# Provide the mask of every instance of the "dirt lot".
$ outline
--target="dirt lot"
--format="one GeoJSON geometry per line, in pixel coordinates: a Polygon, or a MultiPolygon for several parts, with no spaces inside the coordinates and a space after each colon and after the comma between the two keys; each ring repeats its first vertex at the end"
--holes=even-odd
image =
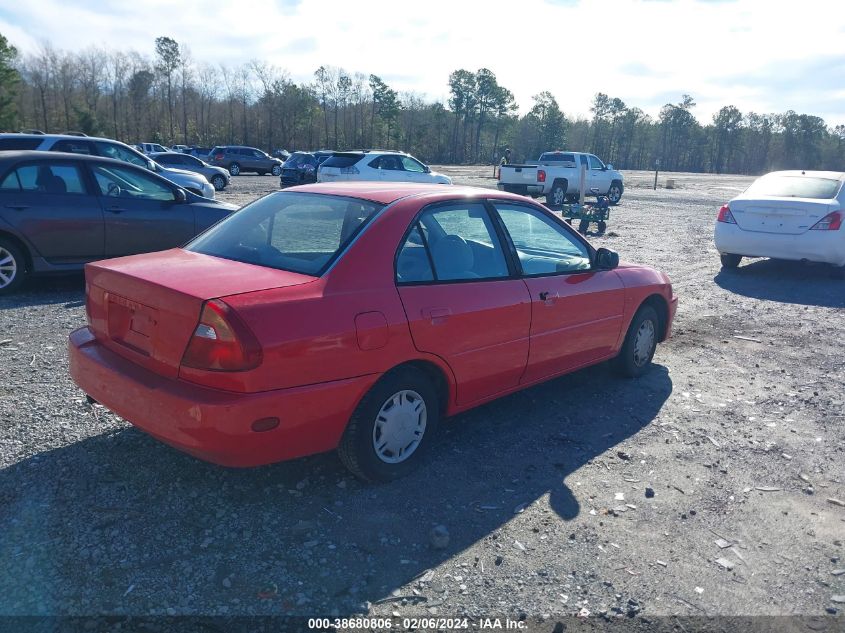
{"type": "MultiPolygon", "coordinates": [[[[196,461],[153,440],[100,407],[90,407],[67,377],[66,337],[85,321],[82,277],[36,281],[20,294],[0,301],[0,614],[386,614],[555,617],[588,611],[595,616],[820,614],[842,612],[845,589],[845,491],[845,363],[842,352],[845,288],[822,268],[766,261],[748,263],[736,272],[721,272],[711,240],[716,209],[751,181],[745,177],[672,174],[678,188],[651,190],[651,173],[626,173],[627,190],[604,235],[592,239],[629,259],[657,266],[670,274],[680,299],[673,340],[659,347],[653,371],[637,381],[619,380],[601,365],[497,401],[451,420],[431,461],[413,476],[386,486],[363,486],[346,473],[333,453],[248,471],[227,470],[196,461]],[[431,529],[443,525],[449,538],[431,537],[431,529]]],[[[277,187],[275,177],[242,176],[219,198],[242,203],[277,187]]],[[[492,187],[491,168],[442,168],[459,182],[492,187]]]]}

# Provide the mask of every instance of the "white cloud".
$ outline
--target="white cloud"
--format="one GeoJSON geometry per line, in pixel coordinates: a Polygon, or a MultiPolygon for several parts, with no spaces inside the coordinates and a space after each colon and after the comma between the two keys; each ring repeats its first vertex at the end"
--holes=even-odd
{"type": "Polygon", "coordinates": [[[845,123],[845,109],[838,83],[806,77],[799,95],[772,83],[766,71],[779,63],[797,64],[841,56],[845,12],[834,1],[737,0],[733,2],[614,0],[587,0],[559,3],[542,0],[431,0],[421,3],[387,1],[307,0],[300,2],[218,2],[147,0],[96,3],[43,0],[0,9],[0,28],[21,50],[32,51],[42,40],[62,49],[75,50],[90,45],[133,48],[151,55],[155,36],[168,35],[189,46],[194,60],[234,65],[260,58],[287,70],[295,80],[310,80],[314,69],[323,64],[384,76],[394,88],[444,100],[448,98],[447,74],[458,68],[491,68],[502,84],[513,91],[523,112],[530,107],[532,94],[549,89],[567,114],[588,116],[591,97],[600,90],[656,115],[663,102],[680,100],[682,93],[690,92],[699,104],[694,112],[704,122],[722,105],[734,104],[744,111],[772,112],[793,109],[822,116],[830,123],[845,123]],[[806,93],[807,88],[818,91],[818,112],[806,93]]]}

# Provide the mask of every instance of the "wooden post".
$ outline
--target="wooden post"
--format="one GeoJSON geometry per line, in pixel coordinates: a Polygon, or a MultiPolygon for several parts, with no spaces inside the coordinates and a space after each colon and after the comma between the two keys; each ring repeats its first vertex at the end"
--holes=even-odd
{"type": "Polygon", "coordinates": [[[658,177],[658,173],[660,165],[660,162],[658,158],[655,163],[655,172],[653,190],[656,190],[657,183],[658,177]]]}

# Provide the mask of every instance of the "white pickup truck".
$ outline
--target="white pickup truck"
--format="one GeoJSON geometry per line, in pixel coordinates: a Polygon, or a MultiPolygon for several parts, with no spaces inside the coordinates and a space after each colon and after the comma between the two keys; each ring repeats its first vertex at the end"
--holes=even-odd
{"type": "Polygon", "coordinates": [[[587,182],[584,188],[588,195],[606,195],[611,205],[617,204],[622,196],[624,187],[622,174],[614,169],[612,165],[604,163],[594,155],[574,152],[555,151],[542,153],[536,164],[509,164],[500,166],[498,189],[535,197],[545,194],[547,206],[558,206],[569,200],[577,199],[581,189],[580,184],[581,166],[585,165],[587,182]]]}

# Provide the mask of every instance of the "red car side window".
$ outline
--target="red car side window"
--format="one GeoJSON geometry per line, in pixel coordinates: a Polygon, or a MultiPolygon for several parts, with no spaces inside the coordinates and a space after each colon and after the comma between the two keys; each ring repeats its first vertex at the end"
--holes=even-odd
{"type": "Polygon", "coordinates": [[[589,269],[591,265],[591,255],[587,246],[536,209],[504,202],[495,202],[496,208],[515,248],[524,275],[540,275],[554,273],[565,273],[589,269]]]}
{"type": "Polygon", "coordinates": [[[420,224],[428,229],[426,244],[434,267],[435,279],[439,281],[450,281],[507,278],[510,274],[504,252],[495,230],[493,222],[483,204],[476,202],[470,202],[432,209],[424,213],[420,219],[420,224]]]}

